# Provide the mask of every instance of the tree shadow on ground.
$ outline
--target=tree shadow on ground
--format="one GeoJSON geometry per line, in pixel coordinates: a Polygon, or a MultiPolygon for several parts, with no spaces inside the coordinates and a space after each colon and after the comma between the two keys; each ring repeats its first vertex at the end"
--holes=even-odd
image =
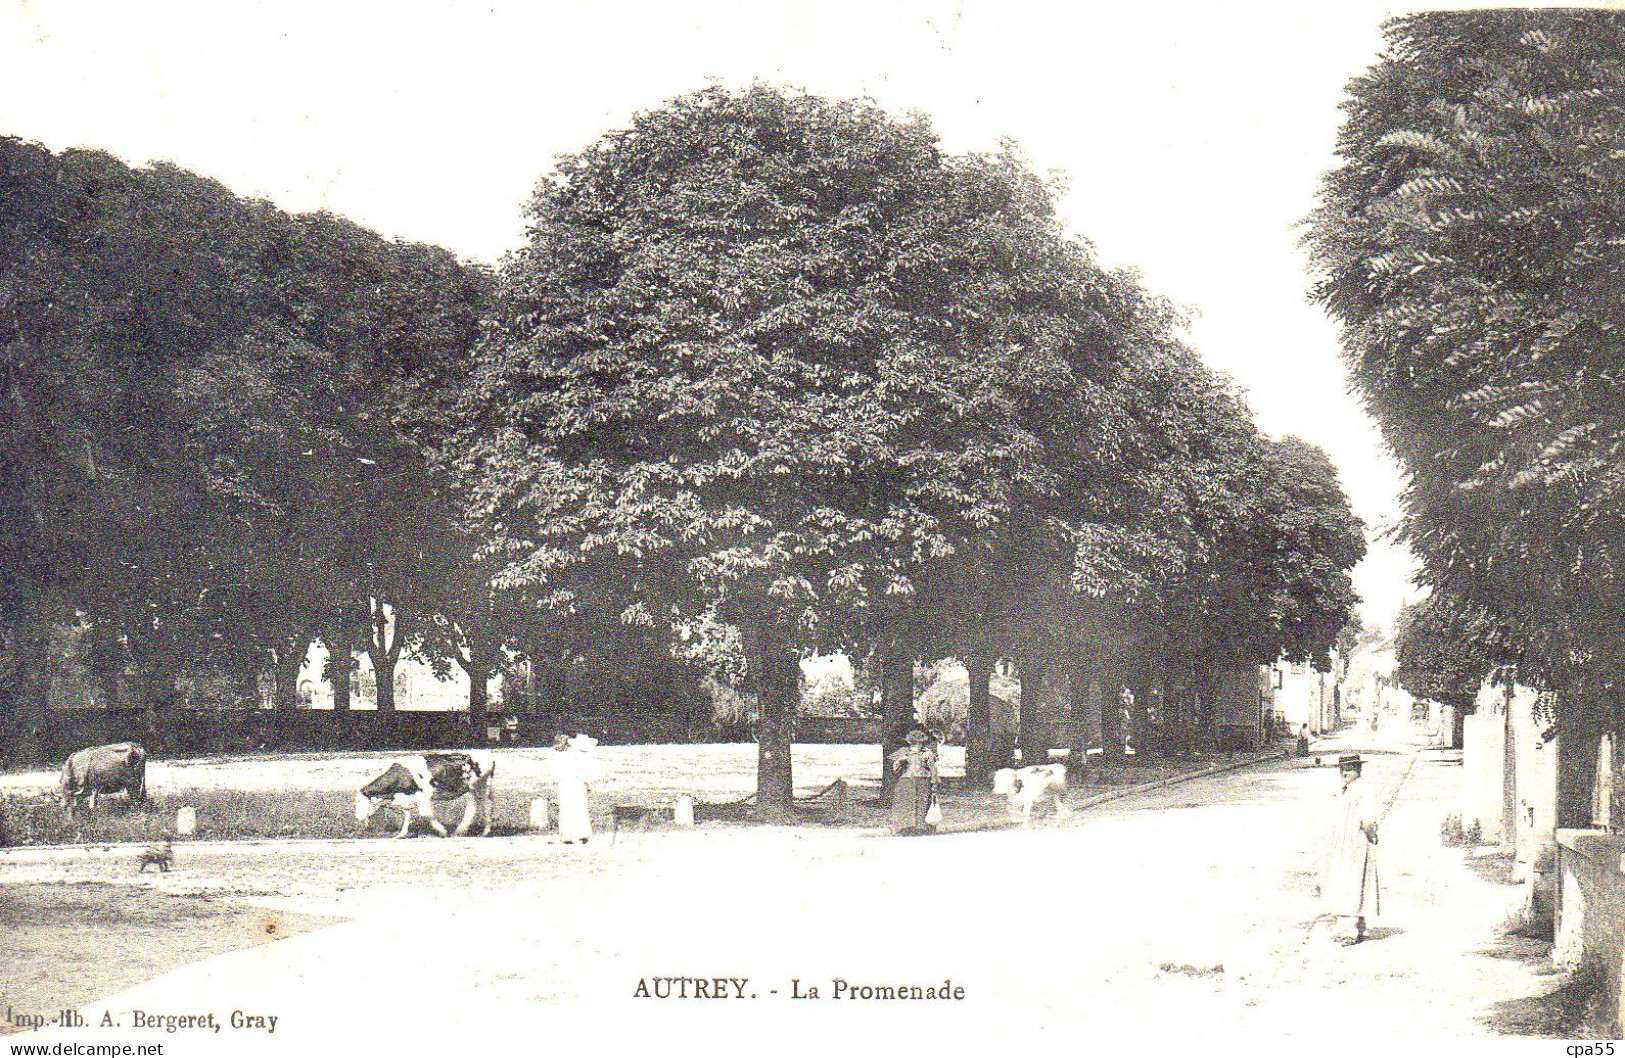
{"type": "Polygon", "coordinates": [[[1469,852],[1464,861],[1469,870],[1481,880],[1495,885],[1508,886],[1522,884],[1514,876],[1516,865],[1515,856],[1500,854],[1484,856],[1475,856],[1469,852]]]}
{"type": "Polygon", "coordinates": [[[1553,981],[1552,987],[1538,995],[1513,998],[1497,1002],[1478,1018],[1480,1023],[1504,1035],[1537,1038],[1581,1039],[1617,1038],[1618,1027],[1609,1025],[1601,1003],[1604,991],[1601,973],[1588,969],[1566,974],[1551,964],[1552,940],[1513,922],[1504,927],[1493,944],[1477,951],[1477,955],[1520,962],[1553,981]]]}
{"type": "Polygon", "coordinates": [[[1478,1018],[1480,1023],[1504,1035],[1540,1038],[1575,1039],[1617,1038],[1613,1027],[1607,1025],[1601,1002],[1603,992],[1599,974],[1579,972],[1565,976],[1555,988],[1536,996],[1504,1000],[1494,1004],[1478,1018]]]}

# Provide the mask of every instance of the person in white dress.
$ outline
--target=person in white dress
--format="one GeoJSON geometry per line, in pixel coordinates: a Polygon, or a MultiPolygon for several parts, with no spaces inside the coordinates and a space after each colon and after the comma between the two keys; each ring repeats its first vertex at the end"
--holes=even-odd
{"type": "Polygon", "coordinates": [[[1333,939],[1345,946],[1364,940],[1368,926],[1368,919],[1381,913],[1380,886],[1377,857],[1378,827],[1378,810],[1373,790],[1362,780],[1363,760],[1358,754],[1348,754],[1339,759],[1341,783],[1331,821],[1330,847],[1321,886],[1326,912],[1334,920],[1333,939]]]}
{"type": "Polygon", "coordinates": [[[585,843],[590,839],[592,830],[589,796],[592,782],[597,778],[597,767],[592,750],[599,744],[596,739],[580,734],[567,738],[561,734],[554,740],[554,772],[557,784],[559,838],[566,844],[585,843]]]}

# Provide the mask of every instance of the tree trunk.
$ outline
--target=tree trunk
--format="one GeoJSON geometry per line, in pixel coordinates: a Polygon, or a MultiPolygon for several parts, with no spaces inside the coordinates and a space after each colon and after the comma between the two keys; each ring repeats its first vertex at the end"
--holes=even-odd
{"type": "Polygon", "coordinates": [[[788,819],[793,799],[793,770],[792,749],[795,717],[799,703],[799,653],[787,638],[770,626],[757,632],[750,660],[758,706],[758,750],[757,803],[766,819],[788,819]]]}
{"type": "Polygon", "coordinates": [[[332,686],[333,700],[333,708],[335,712],[349,712],[352,707],[352,682],[356,668],[356,661],[349,647],[339,647],[334,657],[330,658],[328,676],[332,686]]]}
{"type": "Polygon", "coordinates": [[[167,661],[172,655],[161,641],[131,642],[132,667],[136,676],[131,682],[130,695],[142,715],[140,740],[152,756],[173,755],[217,748],[220,731],[200,730],[174,708],[177,696],[177,674],[167,661]]]}
{"type": "Polygon", "coordinates": [[[489,696],[488,681],[493,665],[493,656],[491,652],[470,645],[466,658],[460,650],[456,655],[457,661],[468,676],[470,683],[468,706],[468,724],[471,735],[476,745],[484,741],[484,729],[489,713],[489,696]]]}
{"type": "Polygon", "coordinates": [[[555,658],[552,664],[544,665],[541,674],[540,689],[545,692],[543,699],[543,708],[562,722],[562,717],[573,709],[573,700],[571,695],[570,674],[571,658],[562,654],[555,658]]]}
{"type": "Polygon", "coordinates": [[[289,711],[297,708],[299,704],[297,681],[299,672],[307,655],[314,636],[306,633],[300,633],[283,639],[276,653],[273,665],[276,707],[280,711],[289,711]]]}
{"type": "Polygon", "coordinates": [[[895,779],[889,760],[890,754],[904,744],[903,736],[915,719],[914,696],[914,660],[910,651],[899,641],[893,639],[883,649],[881,660],[882,716],[881,727],[881,753],[882,801],[890,805],[895,779]]]}
{"type": "Polygon", "coordinates": [[[1162,717],[1162,731],[1168,756],[1173,759],[1183,759],[1189,754],[1188,735],[1189,686],[1180,662],[1176,659],[1173,664],[1165,666],[1162,673],[1163,694],[1160,701],[1162,717]]]}
{"type": "Polygon", "coordinates": [[[1601,718],[1604,730],[1611,737],[1610,756],[1612,771],[1609,784],[1611,797],[1605,808],[1607,815],[1607,825],[1617,833],[1625,823],[1625,697],[1620,697],[1619,690],[1615,687],[1610,696],[1610,706],[1601,718]]]}
{"type": "Polygon", "coordinates": [[[1124,757],[1124,736],[1121,712],[1122,675],[1120,666],[1114,660],[1103,663],[1100,669],[1100,735],[1102,750],[1102,764],[1108,766],[1120,766],[1124,757]]]}
{"type": "Polygon", "coordinates": [[[327,649],[328,658],[321,675],[329,682],[332,689],[332,706],[335,713],[349,711],[352,707],[351,684],[356,665],[353,646],[355,637],[347,632],[343,623],[320,633],[320,637],[327,649]]]}
{"type": "Polygon", "coordinates": [[[379,714],[393,714],[396,709],[394,677],[402,640],[402,622],[398,609],[392,621],[386,602],[375,597],[370,603],[369,628],[367,651],[373,664],[376,690],[376,707],[379,714]]]}
{"type": "Polygon", "coordinates": [[[1592,824],[1593,796],[1597,768],[1599,744],[1603,728],[1603,703],[1584,679],[1573,682],[1564,692],[1558,703],[1558,741],[1556,827],[1561,828],[1589,828],[1592,824]]]}
{"type": "Polygon", "coordinates": [[[393,714],[396,710],[396,699],[394,681],[396,659],[387,652],[369,650],[375,672],[375,698],[377,711],[381,714],[393,714]]]}
{"type": "Polygon", "coordinates": [[[1093,747],[1097,730],[1103,727],[1104,711],[1104,688],[1097,685],[1102,666],[1081,652],[1074,656],[1068,682],[1070,701],[1069,721],[1070,731],[1070,749],[1068,770],[1073,778],[1080,782],[1086,773],[1089,760],[1088,752],[1093,747]]]}
{"type": "Polygon", "coordinates": [[[1156,734],[1153,730],[1153,721],[1156,715],[1153,699],[1156,695],[1156,674],[1149,658],[1142,656],[1136,659],[1132,676],[1131,691],[1133,696],[1132,715],[1132,738],[1137,762],[1142,762],[1160,755],[1156,734]]]}
{"type": "Polygon", "coordinates": [[[10,695],[10,722],[4,728],[3,758],[6,765],[14,767],[44,763],[46,755],[46,728],[50,721],[48,696],[54,659],[51,655],[51,623],[27,621],[18,629],[12,644],[15,660],[11,668],[10,695]]]}
{"type": "MultiPolygon", "coordinates": [[[[124,707],[122,682],[128,659],[125,645],[99,627],[93,627],[87,661],[94,689],[101,693],[98,701],[93,690],[93,704],[105,708],[124,707]]],[[[257,701],[257,671],[254,675],[257,701]]]]}
{"type": "Polygon", "coordinates": [[[1193,682],[1197,696],[1196,714],[1199,724],[1198,737],[1201,748],[1206,752],[1217,751],[1221,741],[1217,721],[1217,705],[1220,695],[1219,670],[1216,664],[1204,662],[1198,665],[1193,675],[1193,682]]]}
{"type": "Polygon", "coordinates": [[[1042,704],[1047,675],[1045,664],[1036,657],[1029,655],[1018,662],[1019,692],[1019,742],[1023,767],[1048,763],[1049,747],[1042,729],[1042,704]]]}
{"type": "Polygon", "coordinates": [[[965,774],[967,784],[978,787],[986,786],[991,780],[993,770],[990,695],[990,683],[993,667],[992,658],[980,648],[973,647],[964,660],[969,676],[969,698],[967,712],[965,748],[965,774]]]}

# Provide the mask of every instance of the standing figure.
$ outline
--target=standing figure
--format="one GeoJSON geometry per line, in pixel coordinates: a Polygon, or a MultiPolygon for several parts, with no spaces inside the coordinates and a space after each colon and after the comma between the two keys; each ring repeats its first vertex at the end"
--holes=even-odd
{"type": "Polygon", "coordinates": [[[1310,732],[1309,725],[1305,723],[1301,727],[1297,735],[1294,754],[1298,757],[1308,757],[1310,750],[1310,732]]]}
{"type": "Polygon", "coordinates": [[[567,737],[561,733],[555,739],[553,747],[555,753],[554,768],[557,785],[558,821],[560,838],[564,844],[585,843],[590,839],[592,830],[589,799],[590,785],[597,777],[596,763],[591,752],[598,744],[597,740],[584,734],[567,737]]]}
{"type": "Polygon", "coordinates": [[[934,832],[937,824],[932,818],[938,765],[935,741],[929,732],[917,726],[906,733],[904,745],[888,756],[888,764],[898,777],[892,792],[890,818],[893,830],[899,834],[921,834],[934,832]]]}
{"type": "Polygon", "coordinates": [[[1377,855],[1378,827],[1375,800],[1371,788],[1361,780],[1363,760],[1357,753],[1339,757],[1340,787],[1331,838],[1331,846],[1321,887],[1326,913],[1334,918],[1333,939],[1346,946],[1364,940],[1368,918],[1381,913],[1377,855]]]}

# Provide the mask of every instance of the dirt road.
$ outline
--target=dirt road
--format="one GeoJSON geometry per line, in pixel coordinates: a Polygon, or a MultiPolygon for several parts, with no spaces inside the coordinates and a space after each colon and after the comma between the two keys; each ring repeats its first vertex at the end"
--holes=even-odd
{"type": "MultiPolygon", "coordinates": [[[[1315,861],[1337,779],[1335,769],[1297,761],[1215,776],[1096,807],[1067,827],[908,839],[827,831],[762,829],[624,834],[616,846],[565,847],[534,838],[231,850],[204,857],[162,883],[181,893],[229,896],[282,910],[347,918],[342,924],[195,963],[82,1010],[89,1021],[120,1012],[255,1011],[279,1016],[274,1036],[259,1027],[150,1036],[177,1046],[165,1053],[256,1053],[375,1036],[402,1043],[495,1029],[510,1038],[662,1046],[687,1033],[723,1043],[777,1038],[788,1053],[824,1053],[843,1044],[868,1047],[914,1028],[932,1040],[999,1047],[1029,1035],[1100,1043],[1245,1039],[1270,1054],[1270,1043],[1482,1038],[1515,1023],[1520,1000],[1552,990],[1557,982],[1498,932],[1519,890],[1468,870],[1461,851],[1438,846],[1438,823],[1452,803],[1461,768],[1447,755],[1392,746],[1369,756],[1368,779],[1397,797],[1382,843],[1386,914],[1371,942],[1339,949],[1313,930],[1315,861]],[[964,990],[962,1000],[853,999],[855,988],[903,985],[964,990]],[[705,987],[744,998],[656,999],[673,978],[744,980],[705,987]]],[[[61,869],[45,856],[16,880],[61,869]]]]}

